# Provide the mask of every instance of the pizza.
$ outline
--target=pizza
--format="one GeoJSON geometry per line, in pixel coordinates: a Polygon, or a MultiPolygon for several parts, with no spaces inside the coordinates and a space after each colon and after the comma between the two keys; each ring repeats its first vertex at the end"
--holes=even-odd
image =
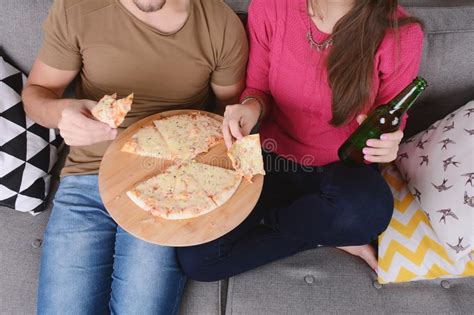
{"type": "Polygon", "coordinates": [[[231,198],[237,190],[241,182],[242,177],[235,171],[200,163],[193,162],[184,167],[185,171],[193,177],[200,186],[212,199],[218,206],[221,206],[231,198]]]}
{"type": "Polygon", "coordinates": [[[252,182],[253,176],[260,174],[265,175],[263,160],[262,156],[260,140],[260,136],[257,134],[248,136],[236,141],[228,151],[228,155],[232,162],[233,167],[236,169],[239,174],[245,177],[248,181],[252,182]]]}
{"type": "Polygon", "coordinates": [[[221,129],[221,123],[215,119],[206,115],[197,112],[193,113],[173,116],[154,121],[154,123],[171,151],[175,154],[175,160],[178,162],[185,162],[191,160],[201,153],[207,152],[210,148],[223,140],[221,129]]]}
{"type": "Polygon", "coordinates": [[[259,135],[249,136],[235,143],[228,153],[235,171],[194,161],[199,154],[207,152],[210,148],[223,141],[220,121],[209,116],[198,112],[192,112],[188,114],[177,115],[155,120],[152,125],[143,127],[130,138],[122,147],[122,151],[138,155],[171,160],[175,164],[163,172],[141,183],[136,184],[126,195],[141,208],[155,216],[170,220],[179,220],[196,218],[212,211],[225,204],[238,190],[244,177],[250,181],[255,174],[265,174],[263,167],[263,160],[261,152],[259,135]]]}
{"type": "Polygon", "coordinates": [[[178,220],[194,218],[208,213],[216,209],[228,200],[234,193],[240,183],[241,179],[237,172],[194,162],[189,164],[180,166],[172,166],[163,173],[156,176],[138,185],[132,190],[127,192],[128,197],[136,204],[143,209],[151,212],[152,215],[161,217],[170,220],[178,220]]]}
{"type": "Polygon", "coordinates": [[[131,109],[133,103],[134,95],[133,93],[126,98],[117,100],[117,94],[109,95],[104,96],[98,103],[91,111],[92,115],[98,120],[109,125],[112,128],[116,128],[121,125],[124,120],[126,115],[131,109]]]}
{"type": "Polygon", "coordinates": [[[169,148],[163,138],[161,134],[156,127],[152,126],[147,126],[142,128],[129,140],[125,143],[121,150],[123,152],[125,152],[138,155],[163,159],[172,160],[174,159],[174,154],[169,148]]]}
{"type": "Polygon", "coordinates": [[[172,196],[174,191],[176,179],[176,174],[177,166],[172,166],[163,173],[157,176],[153,177],[142,183],[138,185],[132,190],[127,192],[127,196],[138,205],[138,206],[146,211],[150,211],[156,207],[157,201],[165,199],[172,196]]]}
{"type": "Polygon", "coordinates": [[[206,115],[200,114],[196,114],[192,116],[194,128],[191,131],[201,134],[207,146],[210,148],[214,146],[223,141],[222,126],[221,122],[206,115]]]}

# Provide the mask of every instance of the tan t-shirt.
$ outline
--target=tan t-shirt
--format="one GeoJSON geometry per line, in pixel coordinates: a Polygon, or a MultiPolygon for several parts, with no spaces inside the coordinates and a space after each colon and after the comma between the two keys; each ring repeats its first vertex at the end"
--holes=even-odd
{"type": "MultiPolygon", "coordinates": [[[[191,0],[190,15],[185,25],[174,34],[164,34],[143,22],[134,16],[117,0],[56,0],[44,25],[44,42],[39,54],[39,59],[52,67],[63,70],[80,70],[80,75],[76,87],[76,98],[99,100],[103,95],[117,93],[120,98],[134,92],[135,100],[132,108],[121,128],[122,129],[142,118],[162,111],[180,109],[204,109],[210,98],[210,82],[223,86],[233,85],[244,78],[248,54],[248,46],[244,28],[241,22],[232,10],[221,0],[191,0]]],[[[81,147],[72,147],[61,175],[90,174],[98,173],[100,162],[110,142],[103,142],[94,145],[81,147]]]]}

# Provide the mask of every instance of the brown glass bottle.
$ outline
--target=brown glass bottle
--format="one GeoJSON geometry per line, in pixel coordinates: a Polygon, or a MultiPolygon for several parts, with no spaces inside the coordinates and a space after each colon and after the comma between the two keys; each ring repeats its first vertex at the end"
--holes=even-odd
{"type": "Polygon", "coordinates": [[[425,79],[418,77],[399,94],[387,104],[379,106],[370,113],[367,118],[351,136],[347,140],[340,148],[338,152],[340,159],[344,162],[353,165],[359,165],[364,164],[364,155],[362,151],[367,146],[366,144],[369,139],[379,139],[382,134],[394,132],[399,129],[403,116],[411,107],[421,95],[427,87],[427,83],[425,79]]]}

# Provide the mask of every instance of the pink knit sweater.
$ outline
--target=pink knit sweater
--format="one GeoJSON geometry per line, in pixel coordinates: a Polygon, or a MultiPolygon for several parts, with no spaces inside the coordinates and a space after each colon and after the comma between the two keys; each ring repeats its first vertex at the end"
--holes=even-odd
{"type": "MultiPolygon", "coordinates": [[[[329,124],[332,115],[331,106],[332,93],[328,83],[325,59],[331,49],[320,52],[311,49],[306,37],[309,27],[316,42],[323,42],[329,35],[318,30],[307,14],[306,0],[252,0],[249,10],[248,30],[250,39],[250,57],[246,82],[247,88],[241,97],[256,96],[262,98],[268,105],[268,113],[262,123],[261,134],[264,148],[304,165],[325,165],[338,160],[337,151],[340,146],[358,126],[356,120],[340,128],[336,128],[329,124]]],[[[398,45],[393,32],[388,31],[375,56],[375,68],[371,106],[365,112],[369,111],[372,107],[388,102],[416,77],[421,59],[423,40],[422,30],[416,23],[401,27],[398,45]]],[[[404,11],[399,7],[399,15],[405,15],[404,11]]]]}

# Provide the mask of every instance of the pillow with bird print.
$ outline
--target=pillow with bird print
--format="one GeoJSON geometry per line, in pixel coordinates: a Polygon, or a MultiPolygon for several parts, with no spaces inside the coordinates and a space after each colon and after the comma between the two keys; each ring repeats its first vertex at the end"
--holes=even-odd
{"type": "Polygon", "coordinates": [[[409,139],[401,145],[396,163],[408,184],[409,189],[426,213],[436,234],[446,249],[451,259],[458,261],[474,250],[474,100],[435,123],[426,130],[409,139]]]}

